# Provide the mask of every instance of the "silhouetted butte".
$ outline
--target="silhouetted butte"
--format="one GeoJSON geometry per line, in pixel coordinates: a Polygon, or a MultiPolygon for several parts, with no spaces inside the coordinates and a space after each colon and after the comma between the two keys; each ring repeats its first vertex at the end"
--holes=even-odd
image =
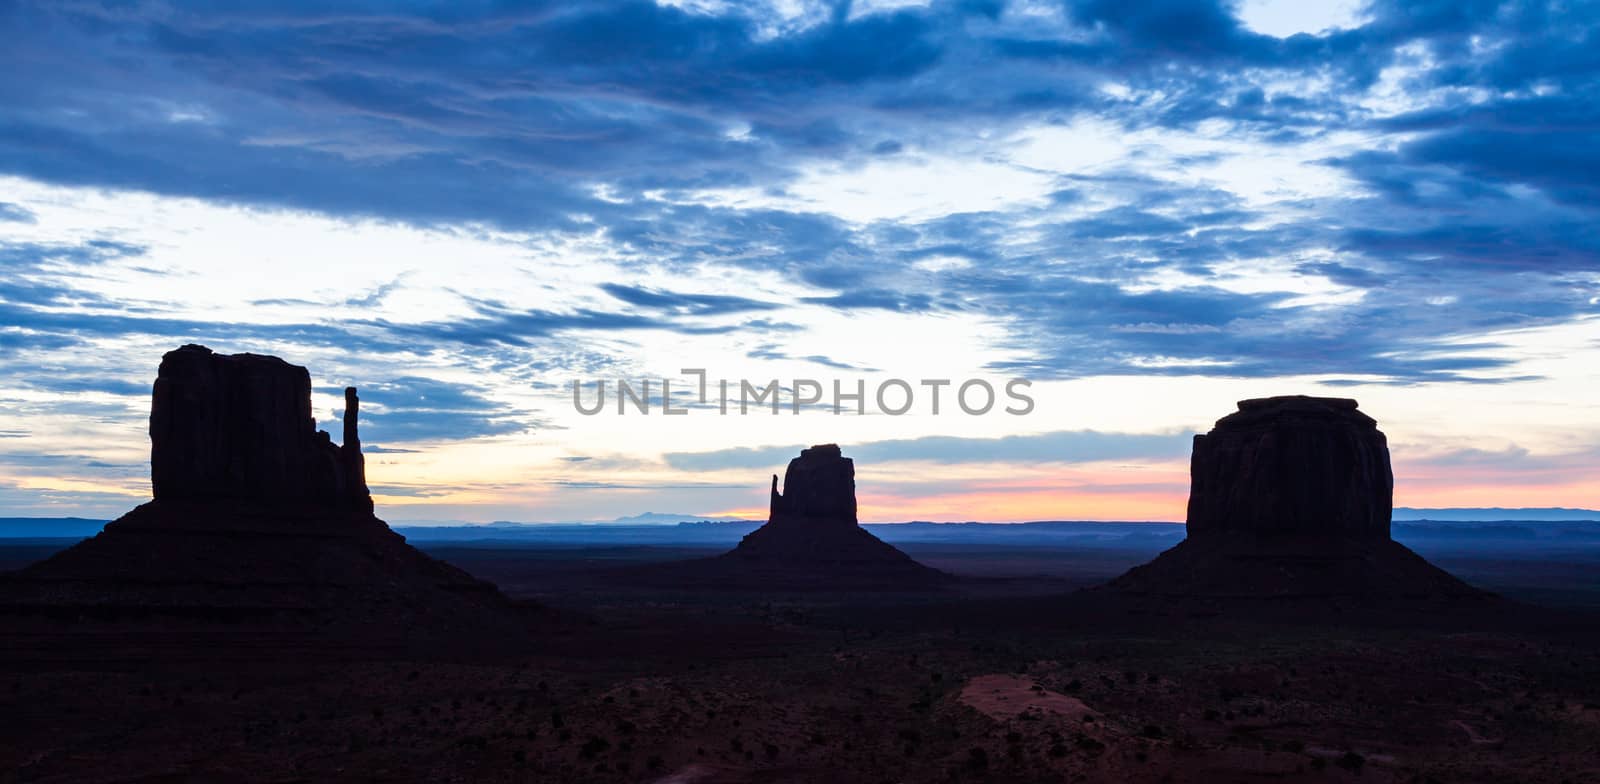
{"type": "Polygon", "coordinates": [[[275,357],[250,354],[220,355],[200,345],[187,345],[164,355],[155,381],[150,426],[153,499],[107,525],[101,533],[0,581],[0,609],[13,616],[134,620],[146,625],[195,621],[261,624],[286,638],[338,638],[342,644],[407,645],[430,640],[464,644],[473,639],[518,637],[524,630],[520,609],[490,585],[414,549],[373,514],[358,433],[358,399],[355,387],[345,389],[344,444],[337,446],[312,418],[309,371],[275,357]]]}
{"type": "Polygon", "coordinates": [[[1126,593],[1178,596],[1277,598],[1292,597],[1356,597],[1379,598],[1456,597],[1484,595],[1390,539],[1393,480],[1386,437],[1352,399],[1285,396],[1241,401],[1236,412],[1220,419],[1209,433],[1194,436],[1186,540],[1149,563],[1132,569],[1107,586],[1126,593]]]}
{"type": "Polygon", "coordinates": [[[772,477],[768,523],[745,537],[733,551],[711,558],[680,562],[638,571],[640,575],[685,585],[696,584],[733,586],[750,589],[867,590],[912,590],[938,587],[953,579],[950,575],[921,564],[858,525],[854,465],[835,443],[809,447],[787,465],[780,494],[778,476],[772,477]]]}

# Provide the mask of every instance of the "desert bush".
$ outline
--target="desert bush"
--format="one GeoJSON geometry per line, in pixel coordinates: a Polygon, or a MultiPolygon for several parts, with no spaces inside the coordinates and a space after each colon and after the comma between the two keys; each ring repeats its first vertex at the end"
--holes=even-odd
{"type": "Polygon", "coordinates": [[[611,746],[610,742],[604,738],[597,736],[591,736],[580,748],[579,752],[581,757],[585,759],[591,759],[608,750],[611,746]]]}

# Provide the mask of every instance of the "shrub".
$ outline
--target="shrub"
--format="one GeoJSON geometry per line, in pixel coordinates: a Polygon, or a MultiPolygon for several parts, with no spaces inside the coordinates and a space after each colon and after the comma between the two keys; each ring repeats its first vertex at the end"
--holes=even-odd
{"type": "Polygon", "coordinates": [[[591,736],[580,748],[580,756],[585,759],[591,759],[609,749],[611,745],[609,741],[598,736],[591,736]]]}

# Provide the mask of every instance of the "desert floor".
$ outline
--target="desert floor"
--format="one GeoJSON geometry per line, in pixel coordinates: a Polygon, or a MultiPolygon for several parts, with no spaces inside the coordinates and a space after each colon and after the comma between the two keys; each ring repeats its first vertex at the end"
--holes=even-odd
{"type": "Polygon", "coordinates": [[[767,594],[627,589],[609,578],[621,565],[698,553],[647,548],[549,550],[452,547],[434,553],[561,612],[532,651],[468,650],[424,657],[349,649],[283,645],[253,628],[223,629],[198,642],[186,633],[62,628],[58,636],[9,629],[0,667],[0,781],[551,781],[718,782],[1133,781],[1600,782],[1600,628],[1590,585],[1549,578],[1562,564],[1440,561],[1469,579],[1496,583],[1509,598],[1473,606],[1362,607],[1332,602],[1249,608],[1108,600],[1073,590],[1143,559],[1140,553],[912,552],[929,563],[977,578],[956,589],[924,594],[767,594]]]}

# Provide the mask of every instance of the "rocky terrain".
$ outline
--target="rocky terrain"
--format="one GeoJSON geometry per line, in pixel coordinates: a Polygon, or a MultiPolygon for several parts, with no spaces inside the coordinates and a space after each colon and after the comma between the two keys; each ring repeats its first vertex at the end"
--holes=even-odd
{"type": "Polygon", "coordinates": [[[1600,662],[1592,630],[1539,628],[1513,618],[1430,620],[1408,626],[1361,626],[1331,617],[1269,624],[1196,616],[1113,617],[1061,602],[818,603],[768,597],[732,603],[712,591],[671,603],[647,594],[599,614],[596,626],[551,634],[520,655],[489,659],[391,657],[343,662],[320,654],[131,658],[107,649],[93,661],[17,664],[0,670],[0,707],[12,727],[0,749],[0,781],[192,781],[907,782],[1588,782],[1600,775],[1600,662]]]}

